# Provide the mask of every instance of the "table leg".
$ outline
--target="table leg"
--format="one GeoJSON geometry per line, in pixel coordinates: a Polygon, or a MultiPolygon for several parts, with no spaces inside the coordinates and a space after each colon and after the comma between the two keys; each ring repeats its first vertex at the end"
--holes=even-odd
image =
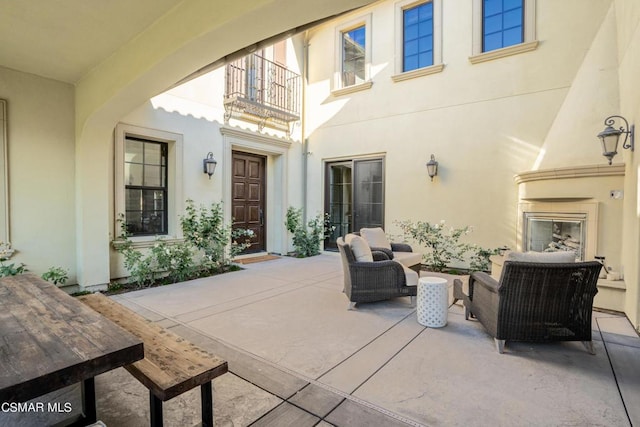
{"type": "Polygon", "coordinates": [[[97,419],[96,399],[95,394],[95,378],[88,378],[83,381],[81,386],[82,400],[82,410],[84,417],[85,422],[88,424],[96,423],[97,419]]]}
{"type": "Polygon", "coordinates": [[[163,415],[162,408],[163,404],[161,400],[158,398],[150,391],[150,425],[153,427],[159,427],[163,426],[163,415]]]}
{"type": "Polygon", "coordinates": [[[213,418],[213,406],[212,383],[210,382],[201,385],[201,393],[202,427],[214,427],[213,418]]]}

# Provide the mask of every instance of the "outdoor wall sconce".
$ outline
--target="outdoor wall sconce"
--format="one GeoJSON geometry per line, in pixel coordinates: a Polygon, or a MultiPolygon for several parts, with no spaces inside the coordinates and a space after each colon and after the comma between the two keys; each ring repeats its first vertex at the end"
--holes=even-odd
{"type": "Polygon", "coordinates": [[[211,179],[211,177],[214,173],[217,165],[217,161],[213,158],[213,153],[209,152],[206,157],[203,161],[203,172],[209,175],[209,179],[211,179]]]}
{"type": "Polygon", "coordinates": [[[601,141],[603,154],[608,160],[610,166],[612,163],[612,159],[617,153],[618,142],[621,134],[625,134],[625,138],[622,145],[623,149],[629,148],[634,152],[634,124],[630,128],[626,119],[621,116],[614,115],[605,119],[604,123],[606,127],[603,131],[598,134],[598,137],[601,141]],[[617,118],[625,124],[616,129],[613,126],[617,118]],[[630,142],[627,144],[627,139],[630,142]]]}
{"type": "Polygon", "coordinates": [[[431,180],[432,182],[435,175],[437,175],[438,163],[435,159],[434,155],[432,153],[429,161],[426,165],[428,174],[431,180]]]}

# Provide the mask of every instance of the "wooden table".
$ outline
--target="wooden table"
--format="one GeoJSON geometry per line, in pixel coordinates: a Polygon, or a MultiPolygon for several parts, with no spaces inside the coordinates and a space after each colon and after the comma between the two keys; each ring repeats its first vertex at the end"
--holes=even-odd
{"type": "Polygon", "coordinates": [[[96,421],[96,409],[94,376],[134,362],[143,358],[143,345],[140,340],[58,288],[34,275],[26,274],[0,278],[0,402],[23,402],[76,383],[82,382],[82,415],[79,423],[91,424],[96,421]]]}

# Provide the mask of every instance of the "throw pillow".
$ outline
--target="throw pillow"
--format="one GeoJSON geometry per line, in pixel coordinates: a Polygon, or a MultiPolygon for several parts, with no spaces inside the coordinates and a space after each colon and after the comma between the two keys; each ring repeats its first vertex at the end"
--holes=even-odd
{"type": "Polygon", "coordinates": [[[526,253],[514,252],[508,252],[505,256],[505,261],[535,262],[544,263],[571,263],[575,262],[575,253],[568,251],[546,252],[535,252],[531,251],[526,253]]]}
{"type": "Polygon", "coordinates": [[[366,241],[362,237],[351,234],[348,234],[345,238],[345,243],[350,246],[355,258],[359,262],[373,262],[373,256],[370,248],[366,241]]]}
{"type": "Polygon", "coordinates": [[[385,248],[391,250],[391,245],[387,238],[385,233],[383,229],[379,227],[375,228],[362,228],[360,231],[361,236],[366,240],[370,247],[379,248],[385,248]]]}

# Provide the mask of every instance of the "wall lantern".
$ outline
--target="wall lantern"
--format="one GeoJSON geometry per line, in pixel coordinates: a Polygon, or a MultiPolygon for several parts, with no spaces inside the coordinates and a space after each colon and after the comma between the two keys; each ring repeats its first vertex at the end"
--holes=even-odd
{"type": "Polygon", "coordinates": [[[614,115],[605,119],[604,123],[606,127],[603,131],[598,134],[598,138],[600,138],[602,146],[602,153],[608,160],[610,166],[612,163],[612,159],[617,153],[618,142],[621,134],[625,134],[625,138],[622,145],[623,149],[629,148],[634,152],[634,124],[630,128],[626,119],[621,116],[614,115]],[[616,118],[625,123],[618,129],[613,128],[616,118]],[[627,144],[627,139],[630,142],[627,144]]]}
{"type": "Polygon", "coordinates": [[[213,157],[213,153],[209,152],[206,157],[203,161],[203,172],[207,174],[208,174],[210,180],[213,174],[214,174],[217,163],[217,162],[213,157]]]}
{"type": "Polygon", "coordinates": [[[438,166],[438,162],[435,159],[434,155],[432,153],[429,161],[426,165],[428,174],[432,182],[434,177],[435,176],[437,175],[438,166]]]}

